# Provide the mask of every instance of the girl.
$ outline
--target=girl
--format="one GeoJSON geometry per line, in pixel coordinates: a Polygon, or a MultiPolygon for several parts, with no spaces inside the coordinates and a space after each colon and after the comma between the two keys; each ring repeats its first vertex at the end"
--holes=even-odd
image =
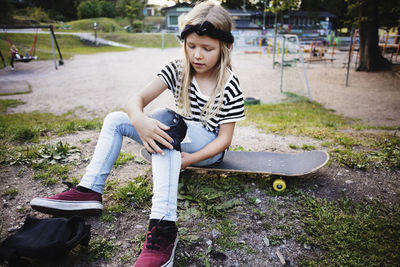
{"type": "Polygon", "coordinates": [[[238,80],[231,70],[230,50],[233,44],[232,23],[229,13],[219,5],[207,1],[196,5],[186,16],[186,23],[181,35],[184,42],[184,59],[172,61],[162,69],[151,83],[129,101],[127,113],[113,112],[106,116],[93,157],[78,187],[52,197],[32,199],[31,206],[35,209],[49,213],[93,211],[102,209],[101,194],[107,177],[120,151],[123,136],[127,136],[142,144],[152,155],[153,185],[153,194],[149,228],[144,246],[135,266],[172,266],[177,240],[176,216],[178,182],[180,170],[190,165],[201,166],[209,165],[221,160],[232,139],[235,122],[244,119],[243,97],[238,80]],[[170,126],[143,114],[143,108],[168,88],[173,93],[178,113],[183,116],[187,126],[186,138],[179,147],[174,137],[168,134],[170,126]]]}

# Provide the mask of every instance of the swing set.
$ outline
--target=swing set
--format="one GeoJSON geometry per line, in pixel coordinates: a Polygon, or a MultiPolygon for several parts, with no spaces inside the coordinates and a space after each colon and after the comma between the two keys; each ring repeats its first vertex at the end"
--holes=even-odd
{"type": "MultiPolygon", "coordinates": [[[[58,65],[63,65],[64,64],[61,52],[55,35],[53,30],[53,26],[49,25],[43,26],[44,25],[28,26],[11,26],[1,25],[0,27],[5,34],[5,38],[8,44],[10,51],[11,56],[10,63],[12,69],[14,69],[14,62],[19,62],[28,63],[33,60],[37,60],[36,51],[36,46],[38,33],[39,29],[48,29],[50,34],[50,38],[52,46],[53,57],[54,65],[55,69],[57,69],[57,59],[55,50],[55,46],[57,48],[59,56],[58,65]],[[33,42],[30,50],[23,55],[20,55],[18,49],[7,34],[7,30],[12,29],[36,29],[36,33],[34,36],[33,42]]],[[[0,56],[2,60],[4,67],[6,67],[5,60],[0,50],[0,56]]]]}

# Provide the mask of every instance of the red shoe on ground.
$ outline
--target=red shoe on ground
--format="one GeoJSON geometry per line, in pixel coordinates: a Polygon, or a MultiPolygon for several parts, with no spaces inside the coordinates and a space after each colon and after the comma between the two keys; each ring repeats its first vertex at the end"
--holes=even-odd
{"type": "Polygon", "coordinates": [[[142,251],[139,256],[134,266],[135,267],[172,267],[173,265],[174,255],[178,240],[177,233],[177,226],[166,226],[164,227],[157,225],[152,227],[151,231],[148,231],[144,245],[142,251]]]}
{"type": "Polygon", "coordinates": [[[67,191],[50,197],[34,198],[30,203],[31,207],[36,210],[44,213],[57,215],[84,214],[92,214],[99,213],[103,210],[102,199],[102,194],[95,192],[91,192],[87,193],[78,191],[74,188],[72,188],[67,191]]]}

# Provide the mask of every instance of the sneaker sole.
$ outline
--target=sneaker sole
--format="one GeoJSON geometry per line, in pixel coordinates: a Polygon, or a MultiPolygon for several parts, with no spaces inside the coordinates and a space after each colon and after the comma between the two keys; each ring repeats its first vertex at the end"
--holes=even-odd
{"type": "Polygon", "coordinates": [[[70,215],[75,214],[90,215],[94,215],[98,214],[102,212],[103,206],[100,202],[96,201],[74,201],[56,200],[41,198],[34,198],[30,203],[31,207],[37,211],[49,214],[56,215],[70,215]]]}
{"type": "Polygon", "coordinates": [[[171,255],[170,259],[163,265],[159,267],[173,267],[174,258],[175,252],[177,246],[178,240],[178,236],[177,236],[174,243],[174,247],[172,252],[171,255]]]}

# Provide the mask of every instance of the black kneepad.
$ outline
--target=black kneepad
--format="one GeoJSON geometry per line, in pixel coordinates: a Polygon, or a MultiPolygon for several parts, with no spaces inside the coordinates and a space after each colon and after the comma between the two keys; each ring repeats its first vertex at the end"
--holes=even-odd
{"type": "MultiPolygon", "coordinates": [[[[171,110],[166,108],[162,108],[164,109],[159,109],[151,113],[150,117],[157,120],[171,128],[165,132],[174,140],[172,144],[174,148],[179,151],[182,149],[180,145],[186,135],[187,130],[187,126],[182,116],[171,110]]],[[[155,143],[161,148],[166,148],[165,146],[157,142],[155,143]]]]}

